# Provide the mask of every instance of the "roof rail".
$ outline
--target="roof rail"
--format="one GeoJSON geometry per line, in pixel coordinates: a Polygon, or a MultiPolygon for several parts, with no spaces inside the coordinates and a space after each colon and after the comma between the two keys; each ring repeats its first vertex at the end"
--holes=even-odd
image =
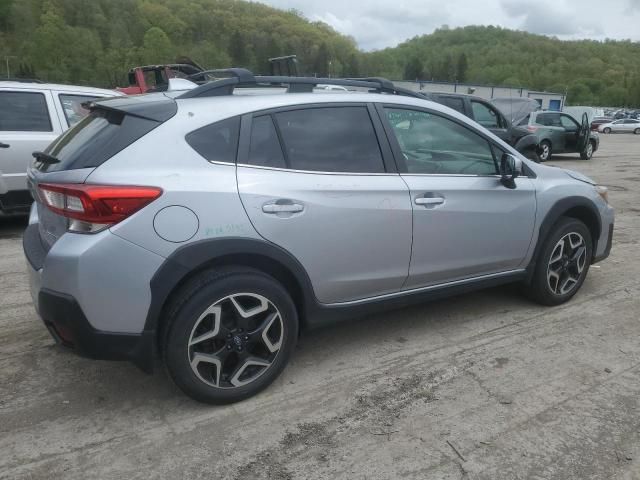
{"type": "Polygon", "coordinates": [[[344,79],[334,78],[301,77],[285,76],[255,76],[248,70],[240,68],[232,68],[230,69],[205,71],[201,73],[224,76],[228,77],[206,83],[177,97],[179,99],[196,98],[231,95],[236,87],[264,87],[268,86],[287,87],[288,93],[311,92],[319,84],[371,89],[372,92],[407,96],[417,98],[428,99],[423,93],[395,86],[390,80],[376,77],[344,79]]]}

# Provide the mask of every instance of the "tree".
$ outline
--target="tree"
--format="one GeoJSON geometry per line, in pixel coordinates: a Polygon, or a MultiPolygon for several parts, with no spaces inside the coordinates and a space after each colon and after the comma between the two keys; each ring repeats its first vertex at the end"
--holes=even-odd
{"type": "Polygon", "coordinates": [[[418,56],[413,56],[408,62],[405,66],[403,78],[406,80],[419,80],[424,78],[424,66],[422,62],[418,56]]]}
{"type": "Polygon", "coordinates": [[[144,34],[143,47],[143,55],[145,63],[158,64],[171,62],[174,54],[172,45],[168,37],[164,31],[158,27],[152,27],[144,34]]]}
{"type": "Polygon", "coordinates": [[[466,55],[463,51],[458,58],[456,70],[456,78],[458,82],[464,82],[467,80],[468,64],[468,60],[466,55]]]}
{"type": "Polygon", "coordinates": [[[328,75],[329,71],[330,55],[328,46],[326,42],[323,42],[319,47],[315,56],[313,64],[313,72],[318,76],[325,77],[328,75]]]}

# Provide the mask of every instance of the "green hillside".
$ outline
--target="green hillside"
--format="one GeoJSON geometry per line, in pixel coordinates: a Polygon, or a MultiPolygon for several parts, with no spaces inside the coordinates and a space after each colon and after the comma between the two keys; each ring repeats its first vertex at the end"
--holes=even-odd
{"type": "Polygon", "coordinates": [[[34,76],[49,81],[106,86],[123,85],[127,69],[134,65],[170,62],[185,54],[207,67],[244,66],[258,72],[268,71],[267,57],[297,53],[304,72],[318,75],[347,76],[372,75],[398,79],[416,79],[504,84],[558,92],[568,91],[570,103],[640,107],[640,44],[628,41],[568,41],[493,27],[472,27],[438,30],[432,34],[414,38],[395,47],[373,52],[359,52],[354,41],[320,22],[310,22],[297,12],[279,10],[257,3],[234,0],[0,0],[0,61],[8,56],[13,75],[34,76]]]}
{"type": "Polygon", "coordinates": [[[6,75],[5,56],[11,55],[10,62],[14,67],[13,75],[34,76],[49,81],[106,86],[122,85],[126,78],[126,70],[136,65],[173,62],[177,56],[187,55],[208,68],[244,66],[259,72],[268,71],[268,57],[295,53],[310,72],[338,75],[357,74],[358,51],[353,40],[337,33],[326,24],[310,22],[294,11],[282,11],[257,3],[226,0],[0,0],[0,71],[6,75]]]}
{"type": "Polygon", "coordinates": [[[456,29],[441,29],[431,34],[414,38],[397,46],[365,55],[363,65],[364,71],[394,78],[452,81],[521,86],[536,90],[563,92],[568,91],[570,104],[627,105],[640,106],[640,43],[625,41],[565,41],[538,35],[492,27],[481,27],[473,26],[456,29]]]}

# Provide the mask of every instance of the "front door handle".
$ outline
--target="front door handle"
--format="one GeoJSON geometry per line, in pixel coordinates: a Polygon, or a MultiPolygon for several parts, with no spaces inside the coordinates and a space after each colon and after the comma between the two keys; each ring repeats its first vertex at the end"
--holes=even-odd
{"type": "Polygon", "coordinates": [[[443,197],[418,197],[414,200],[416,205],[429,206],[434,206],[443,204],[445,200],[443,197]]]}
{"type": "Polygon", "coordinates": [[[262,211],[269,214],[288,213],[298,213],[304,211],[304,206],[300,204],[296,203],[284,203],[280,204],[276,203],[270,203],[262,205],[262,211]]]}
{"type": "Polygon", "coordinates": [[[10,145],[2,142],[0,142],[0,148],[10,148],[10,145]]]}

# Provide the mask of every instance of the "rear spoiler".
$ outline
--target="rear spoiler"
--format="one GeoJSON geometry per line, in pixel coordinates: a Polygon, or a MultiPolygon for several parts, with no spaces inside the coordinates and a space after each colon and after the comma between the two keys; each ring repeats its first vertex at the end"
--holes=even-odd
{"type": "Polygon", "coordinates": [[[161,93],[116,97],[86,102],[82,105],[89,110],[104,110],[117,112],[157,122],[162,123],[173,117],[177,112],[177,104],[175,100],[161,93]]]}

